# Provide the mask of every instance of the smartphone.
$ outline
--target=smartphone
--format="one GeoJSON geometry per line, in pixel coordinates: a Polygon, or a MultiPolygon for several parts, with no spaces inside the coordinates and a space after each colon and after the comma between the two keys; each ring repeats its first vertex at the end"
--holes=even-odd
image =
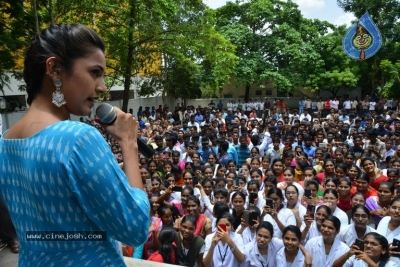
{"type": "Polygon", "coordinates": [[[239,186],[239,179],[237,178],[236,177],[233,181],[233,185],[235,186],[239,186]]]}
{"type": "Polygon", "coordinates": [[[313,220],[314,218],[314,217],[316,206],[314,205],[307,205],[307,213],[313,220]]]}
{"type": "Polygon", "coordinates": [[[173,192],[182,192],[182,187],[180,186],[174,186],[172,189],[173,192]]]}
{"type": "Polygon", "coordinates": [[[258,216],[257,212],[250,212],[249,215],[249,224],[251,227],[255,225],[257,220],[259,219],[258,216]]]}
{"type": "Polygon", "coordinates": [[[267,198],[266,201],[266,206],[271,207],[269,208],[273,208],[273,200],[269,198],[267,198]]]}
{"type": "Polygon", "coordinates": [[[244,173],[243,169],[241,168],[239,168],[238,174],[241,175],[245,174],[244,173]]]}
{"type": "Polygon", "coordinates": [[[256,193],[251,193],[249,196],[249,203],[254,204],[255,204],[254,201],[258,198],[258,194],[256,193]]]}
{"type": "MultiPolygon", "coordinates": [[[[399,252],[400,253],[400,240],[394,238],[393,241],[392,246],[397,246],[397,248],[393,250],[396,252],[399,252]]],[[[398,257],[400,257],[400,254],[392,254],[391,256],[398,257]]]]}
{"type": "Polygon", "coordinates": [[[147,190],[151,191],[152,189],[152,184],[151,179],[146,179],[146,184],[147,190]]]}
{"type": "Polygon", "coordinates": [[[226,224],[218,224],[218,225],[223,231],[227,232],[227,228],[226,224]]]}
{"type": "Polygon", "coordinates": [[[244,210],[243,215],[243,217],[245,221],[246,225],[250,225],[250,212],[248,210],[244,210]]]}
{"type": "Polygon", "coordinates": [[[312,199],[311,190],[310,189],[304,189],[304,196],[310,199],[311,197],[312,199]]]}
{"type": "Polygon", "coordinates": [[[364,251],[364,240],[358,239],[358,237],[355,241],[355,245],[357,245],[361,251],[364,251]]]}
{"type": "Polygon", "coordinates": [[[197,176],[193,176],[192,178],[193,184],[193,186],[197,185],[199,182],[199,180],[197,176]]]}

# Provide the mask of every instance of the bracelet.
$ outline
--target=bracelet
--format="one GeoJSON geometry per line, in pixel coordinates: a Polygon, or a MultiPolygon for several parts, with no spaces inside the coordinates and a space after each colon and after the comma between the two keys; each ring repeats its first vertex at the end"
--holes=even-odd
{"type": "Polygon", "coordinates": [[[236,245],[232,248],[230,248],[231,252],[234,252],[236,249],[236,245]]]}

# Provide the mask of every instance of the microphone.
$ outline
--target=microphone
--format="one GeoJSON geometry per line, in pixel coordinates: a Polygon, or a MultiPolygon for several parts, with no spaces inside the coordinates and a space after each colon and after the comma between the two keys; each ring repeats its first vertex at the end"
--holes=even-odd
{"type": "MultiPolygon", "coordinates": [[[[115,122],[117,118],[117,114],[113,106],[107,103],[101,103],[96,109],[96,115],[97,117],[100,121],[101,122],[105,124],[111,125],[115,122]]],[[[150,158],[154,155],[154,150],[141,139],[137,138],[138,149],[140,153],[144,156],[149,159],[150,158]]]]}

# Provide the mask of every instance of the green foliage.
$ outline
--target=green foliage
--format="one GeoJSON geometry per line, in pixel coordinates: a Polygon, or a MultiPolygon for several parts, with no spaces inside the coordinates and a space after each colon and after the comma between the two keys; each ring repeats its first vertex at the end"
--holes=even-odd
{"type": "Polygon", "coordinates": [[[362,78],[359,82],[359,86],[368,89],[368,94],[372,95],[377,88],[380,88],[380,93],[387,96],[399,96],[398,89],[399,84],[397,75],[398,63],[398,56],[400,52],[400,1],[374,0],[338,0],[338,5],[346,12],[352,13],[359,19],[367,10],[378,27],[383,38],[383,44],[379,52],[373,57],[364,62],[357,63],[362,78]]]}
{"type": "Polygon", "coordinates": [[[239,58],[239,62],[235,69],[236,85],[247,84],[245,98],[248,98],[250,85],[254,83],[261,84],[265,80],[272,80],[276,88],[287,95],[294,93],[297,88],[304,86],[307,78],[310,74],[319,72],[324,65],[324,61],[317,50],[318,40],[328,32],[333,26],[328,23],[317,20],[310,20],[303,18],[296,4],[291,1],[269,0],[254,0],[243,2],[230,2],[217,10],[217,29],[237,47],[236,53],[239,58]]]}
{"type": "Polygon", "coordinates": [[[342,39],[347,29],[343,26],[340,26],[333,32],[327,35],[319,37],[316,41],[316,49],[324,62],[319,72],[315,72],[309,75],[307,79],[305,88],[312,91],[321,90],[329,91],[335,97],[340,89],[353,90],[355,89],[360,78],[360,75],[357,66],[358,62],[351,59],[350,57],[346,56],[342,48],[342,39]]]}

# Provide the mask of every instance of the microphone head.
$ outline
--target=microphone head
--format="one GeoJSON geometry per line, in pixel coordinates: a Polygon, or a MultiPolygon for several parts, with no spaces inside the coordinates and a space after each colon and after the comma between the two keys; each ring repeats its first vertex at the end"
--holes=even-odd
{"type": "Polygon", "coordinates": [[[113,124],[115,121],[117,117],[117,115],[112,105],[111,105],[107,103],[101,103],[96,109],[96,115],[97,117],[102,123],[107,124],[113,124]]]}

